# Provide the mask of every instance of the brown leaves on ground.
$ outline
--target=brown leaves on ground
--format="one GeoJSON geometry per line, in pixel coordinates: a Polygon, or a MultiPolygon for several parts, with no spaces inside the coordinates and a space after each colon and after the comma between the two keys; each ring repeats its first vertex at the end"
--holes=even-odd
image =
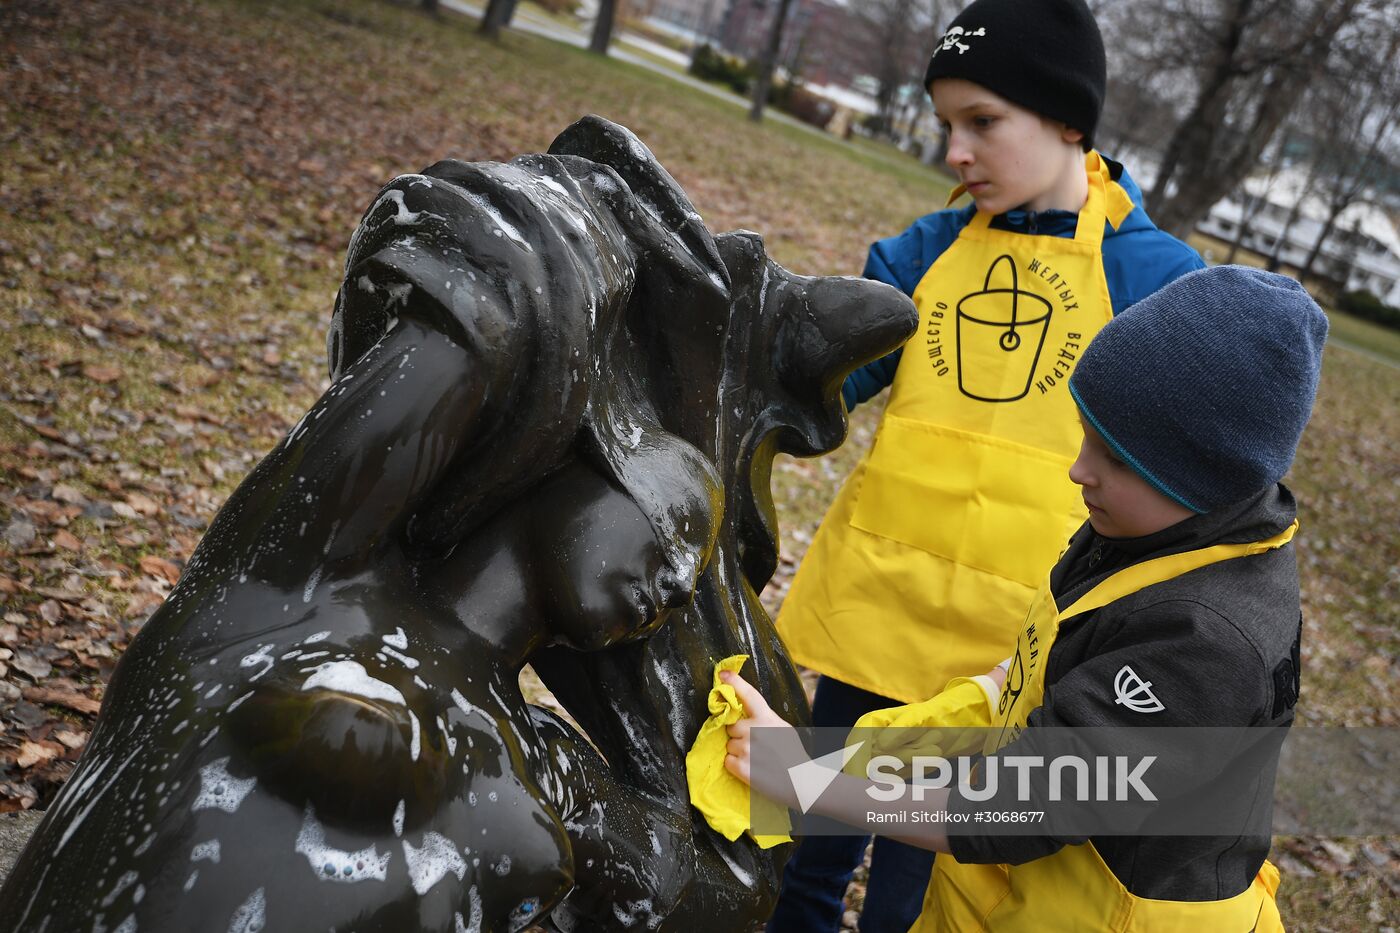
{"type": "Polygon", "coordinates": [[[324,333],[350,232],[381,183],[447,156],[477,161],[543,150],[558,131],[591,110],[625,122],[656,148],[718,230],[745,223],[768,232],[770,247],[809,258],[801,271],[851,272],[870,238],[889,226],[888,212],[865,195],[900,203],[904,221],[944,187],[938,178],[894,182],[871,172],[858,197],[837,183],[849,169],[773,130],[754,128],[702,95],[676,97],[650,77],[513,34],[499,44],[482,42],[461,18],[424,19],[401,6],[364,0],[231,3],[17,0],[0,10],[0,321],[0,348],[9,369],[0,384],[0,598],[0,808],[44,805],[68,773],[77,751],[50,734],[59,728],[86,735],[118,656],[170,590],[223,498],[313,401],[324,381],[324,333]],[[735,130],[718,136],[704,128],[718,118],[735,130]]]}

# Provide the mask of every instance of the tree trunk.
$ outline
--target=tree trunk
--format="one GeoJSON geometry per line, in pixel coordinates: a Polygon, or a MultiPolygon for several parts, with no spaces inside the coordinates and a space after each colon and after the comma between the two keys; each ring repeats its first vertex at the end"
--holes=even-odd
{"type": "Polygon", "coordinates": [[[1232,264],[1247,234],[1249,225],[1253,218],[1254,212],[1247,211],[1246,199],[1248,195],[1241,189],[1236,192],[1241,195],[1240,204],[1240,214],[1235,235],[1232,239],[1230,247],[1224,260],[1224,264],[1232,264]]]}
{"type": "Polygon", "coordinates": [[[894,84],[881,81],[877,91],[876,101],[877,109],[877,122],[876,135],[888,139],[894,139],[894,121],[893,117],[894,95],[897,88],[894,84]]]}
{"type": "Polygon", "coordinates": [[[700,36],[704,38],[700,41],[692,43],[694,47],[708,42],[711,38],[714,0],[706,0],[697,14],[699,18],[693,30],[693,36],[700,36]]]}
{"type": "Polygon", "coordinates": [[[772,81],[772,77],[781,45],[783,30],[791,0],[780,0],[776,14],[769,35],[767,44],[761,57],[753,89],[752,101],[748,116],[751,121],[761,122],[772,81]]]}
{"type": "Polygon", "coordinates": [[[1339,207],[1337,202],[1333,202],[1330,206],[1328,216],[1319,234],[1311,248],[1298,275],[1298,281],[1305,284],[1321,251],[1324,244],[1330,235],[1341,212],[1350,202],[1342,203],[1339,207]]]}
{"type": "MultiPolygon", "coordinates": [[[[1158,226],[1180,237],[1186,237],[1214,203],[1235,187],[1257,163],[1260,154],[1307,85],[1325,63],[1332,41],[1359,0],[1326,0],[1311,21],[1302,25],[1299,33],[1308,38],[1305,45],[1265,73],[1255,77],[1257,105],[1252,119],[1235,134],[1242,142],[1231,148],[1220,143],[1226,110],[1232,103],[1225,79],[1216,88],[1205,82],[1195,108],[1175,133],[1154,186],[1149,212],[1158,226]],[[1176,192],[1168,197],[1167,186],[1173,177],[1180,178],[1176,192]]],[[[1230,72],[1229,56],[1222,55],[1211,71],[1213,79],[1230,72]]],[[[1239,0],[1236,9],[1247,10],[1252,0],[1239,0]]]]}
{"type": "MultiPolygon", "coordinates": [[[[1348,284],[1355,268],[1357,255],[1355,250],[1348,250],[1343,253],[1344,258],[1339,270],[1339,276],[1342,292],[1347,292],[1348,284]]],[[[1350,231],[1354,238],[1358,235],[1360,226],[1360,218],[1353,220],[1350,231]]]]}
{"type": "Polygon", "coordinates": [[[483,35],[492,39],[497,39],[502,29],[509,25],[517,0],[488,0],[486,7],[477,30],[483,35]]]}
{"type": "Polygon", "coordinates": [[[1353,163],[1335,168],[1329,181],[1329,215],[1303,266],[1299,276],[1301,282],[1309,274],[1324,244],[1340,214],[1360,197],[1367,183],[1372,180],[1380,161],[1381,146],[1389,138],[1400,111],[1400,97],[1391,97],[1383,117],[1375,118],[1374,97],[1368,96],[1364,99],[1362,112],[1356,119],[1372,121],[1374,131],[1364,152],[1353,163]]]}
{"type": "Polygon", "coordinates": [[[1230,81],[1236,55],[1243,40],[1244,28],[1254,0],[1235,0],[1224,34],[1214,45],[1209,65],[1203,71],[1197,96],[1189,113],[1177,127],[1169,142],[1147,202],[1148,213],[1155,218],[1168,199],[1169,186],[1184,158],[1204,144],[1209,144],[1224,112],[1231,88],[1230,81]]]}
{"type": "Polygon", "coordinates": [[[435,16],[438,14],[439,8],[438,0],[420,0],[420,7],[425,12],[435,16]]]}
{"type": "Polygon", "coordinates": [[[1302,202],[1309,196],[1312,185],[1312,173],[1310,172],[1303,189],[1296,199],[1289,212],[1271,250],[1266,267],[1268,271],[1277,272],[1282,264],[1282,252],[1285,247],[1292,227],[1301,211],[1302,202]]]}
{"type": "Polygon", "coordinates": [[[592,53],[607,56],[617,10],[618,0],[600,0],[589,49],[592,53]]]}

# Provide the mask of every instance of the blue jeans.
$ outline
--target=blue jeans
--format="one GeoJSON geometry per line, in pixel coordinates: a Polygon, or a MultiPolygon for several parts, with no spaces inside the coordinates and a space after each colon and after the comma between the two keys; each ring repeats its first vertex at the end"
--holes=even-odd
{"type": "MultiPolygon", "coordinates": [[[[840,928],[843,897],[856,867],[860,864],[870,837],[844,836],[804,836],[786,867],[778,903],[765,928],[766,933],[837,933],[840,928]]],[[[906,933],[918,916],[932,870],[935,853],[876,836],[865,899],[859,926],[861,933],[906,933]]],[[[814,726],[848,728],[869,711],[903,704],[824,676],[819,680],[813,705],[814,726]]],[[[843,737],[833,735],[830,740],[813,749],[814,757],[837,749],[843,737]]]]}

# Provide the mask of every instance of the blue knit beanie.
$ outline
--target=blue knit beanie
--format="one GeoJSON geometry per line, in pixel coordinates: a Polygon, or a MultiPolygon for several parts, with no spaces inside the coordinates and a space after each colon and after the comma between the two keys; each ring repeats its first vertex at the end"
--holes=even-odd
{"type": "Polygon", "coordinates": [[[1089,344],[1070,379],[1069,389],[1083,416],[1120,458],[1165,496],[1198,513],[1238,501],[1279,481],[1289,468],[1315,399],[1328,323],[1324,313],[1296,280],[1241,266],[1222,266],[1189,273],[1114,317],[1089,344]]]}

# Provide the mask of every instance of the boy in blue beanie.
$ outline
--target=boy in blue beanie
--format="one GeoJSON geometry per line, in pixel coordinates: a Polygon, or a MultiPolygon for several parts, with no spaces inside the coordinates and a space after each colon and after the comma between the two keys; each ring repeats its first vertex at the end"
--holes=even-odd
{"type": "MultiPolygon", "coordinates": [[[[1128,172],[1092,148],[1106,89],[1106,55],[1099,29],[1084,0],[976,0],[958,15],[932,52],[924,80],[947,136],[947,160],[973,204],[921,216],[905,232],[872,245],[864,274],[904,290],[920,309],[920,329],[904,348],[852,374],[842,390],[849,408],[891,389],[876,441],[837,496],[806,554],[781,609],[777,627],[793,660],[821,672],[813,705],[814,725],[845,728],[870,711],[931,696],[962,671],[984,669],[1005,654],[1044,573],[1086,513],[1066,472],[1081,439],[1067,380],[1094,333],[1114,316],[1167,283],[1203,266],[1195,251],[1152,225],[1128,172]]],[[[861,838],[807,838],[789,862],[768,933],[836,933],[843,909],[842,896],[866,846],[861,838]]],[[[915,890],[931,869],[931,855],[880,837],[875,844],[860,926],[862,933],[904,933],[920,908],[915,890]]]]}
{"type": "MultiPolygon", "coordinates": [[[[1293,279],[1244,267],[1219,267],[1188,275],[1115,317],[1086,349],[1069,385],[1083,425],[1083,442],[1070,472],[1089,510],[1089,520],[1077,531],[1033,601],[1010,659],[934,699],[865,718],[860,725],[948,727],[948,709],[960,710],[959,724],[990,727],[941,740],[942,755],[1023,756],[1038,748],[1036,730],[1049,727],[1153,726],[1257,728],[1277,736],[1292,722],[1299,683],[1300,596],[1292,538],[1297,526],[1293,495],[1279,482],[1291,463],[1315,399],[1328,323],[1324,314],[1293,279]],[[950,706],[947,694],[966,694],[950,706]]],[[[1261,827],[1259,834],[1224,837],[1147,835],[944,835],[945,821],[899,829],[900,840],[939,852],[916,932],[985,930],[1007,933],[1046,930],[1283,930],[1275,902],[1279,872],[1266,860],[1277,743],[1249,763],[1247,794],[1231,800],[1243,825],[1261,827]]],[[[727,767],[741,779],[750,780],[749,731],[755,726],[782,726],[755,689],[727,674],[750,715],[732,727],[727,767]]],[[[958,788],[929,794],[924,801],[953,814],[1026,808],[1020,788],[1003,786],[993,798],[970,802],[958,788]]],[[[1215,774],[1198,767],[1168,770],[1173,797],[1198,800],[1220,792],[1215,774]]],[[[853,789],[814,811],[849,820],[869,800],[853,789]]],[[[875,752],[908,759],[907,731],[875,733],[875,752]]],[[[1029,800],[1053,800],[1042,770],[1031,774],[1029,800]]]]}

